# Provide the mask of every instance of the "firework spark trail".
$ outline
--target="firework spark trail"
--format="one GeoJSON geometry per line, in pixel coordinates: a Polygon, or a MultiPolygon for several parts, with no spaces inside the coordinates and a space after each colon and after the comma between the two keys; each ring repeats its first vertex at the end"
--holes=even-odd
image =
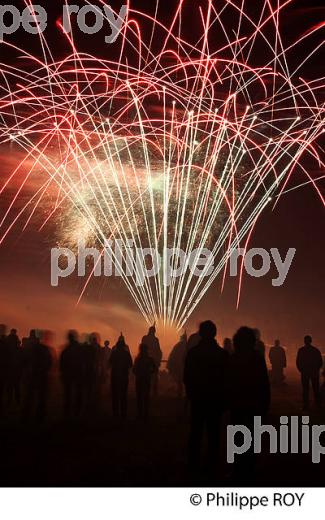
{"type": "MultiPolygon", "coordinates": [[[[304,65],[323,45],[323,41],[301,59],[300,65],[291,65],[290,56],[306,39],[324,29],[324,23],[314,26],[286,48],[280,30],[281,15],[292,1],[278,1],[275,9],[269,0],[261,2],[259,14],[252,20],[245,0],[227,0],[220,6],[211,0],[197,10],[203,30],[196,43],[186,38],[182,22],[186,1],[180,0],[168,27],[159,20],[159,5],[157,1],[154,17],[134,9],[129,1],[116,59],[105,60],[77,50],[73,30],[68,34],[59,26],[70,50],[64,59],[56,61],[43,34],[39,34],[42,59],[18,48],[9,42],[0,43],[27,59],[29,64],[25,76],[15,67],[0,62],[0,144],[12,143],[26,154],[0,190],[0,196],[19,178],[19,185],[2,217],[0,242],[3,243],[8,234],[24,216],[23,230],[30,224],[37,210],[46,207],[47,215],[39,228],[43,229],[52,220],[65,223],[68,229],[58,239],[63,246],[82,238],[89,247],[98,244],[102,249],[101,258],[106,255],[107,240],[120,240],[122,245],[118,255],[113,251],[113,264],[147,322],[161,319],[163,323],[182,327],[218,276],[223,272],[223,288],[231,251],[237,247],[247,248],[259,215],[273,201],[276,205],[280,196],[296,188],[288,185],[296,170],[308,178],[296,187],[312,184],[324,205],[324,199],[317,184],[324,176],[313,179],[304,164],[303,157],[308,155],[322,171],[324,151],[319,139],[324,130],[324,78],[309,80],[301,77],[304,65]],[[187,256],[195,250],[197,262],[206,248],[212,250],[215,260],[212,273],[208,275],[209,264],[198,278],[186,267],[167,283],[167,248],[183,249],[187,256]],[[130,276],[127,266],[135,271],[139,267],[129,248],[130,241],[137,249],[153,248],[162,255],[162,271],[152,279],[146,278],[143,264],[130,276]],[[39,186],[27,202],[15,210],[25,187],[33,176],[37,177],[39,186]],[[151,24],[147,40],[142,33],[142,23],[151,24]],[[133,61],[128,56],[128,49],[137,56],[133,61]],[[31,162],[26,173],[22,173],[24,165],[31,162]],[[261,66],[261,54],[266,58],[261,66]]],[[[81,292],[79,301],[97,270],[95,262],[81,292]]],[[[170,266],[176,271],[180,265],[175,255],[170,266]]],[[[238,294],[239,300],[243,271],[242,262],[238,294]]]]}

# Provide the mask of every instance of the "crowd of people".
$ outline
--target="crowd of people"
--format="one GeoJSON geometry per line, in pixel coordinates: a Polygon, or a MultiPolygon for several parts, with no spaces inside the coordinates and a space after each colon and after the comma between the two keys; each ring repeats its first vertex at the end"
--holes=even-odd
{"type": "MultiPolygon", "coordinates": [[[[199,330],[188,338],[185,332],[169,354],[167,369],[175,384],[178,397],[183,397],[184,389],[190,409],[189,464],[194,469],[200,465],[200,454],[204,431],[208,439],[209,463],[215,468],[221,419],[225,411],[229,411],[232,424],[241,424],[252,430],[255,416],[263,416],[268,410],[270,403],[270,381],[275,385],[283,385],[285,379],[284,370],[287,364],[286,351],[277,339],[269,351],[269,360],[272,368],[269,375],[265,360],[266,350],[259,331],[242,326],[231,339],[226,337],[221,348],[216,341],[217,329],[213,322],[206,321],[200,324],[199,330]]],[[[94,333],[82,338],[73,330],[69,331],[66,344],[62,350],[58,362],[63,391],[63,408],[65,417],[79,416],[87,404],[96,408],[101,384],[109,381],[113,416],[124,420],[127,414],[129,375],[134,373],[138,415],[143,420],[148,418],[151,397],[158,394],[159,376],[163,354],[153,325],[140,342],[139,352],[134,361],[122,332],[112,349],[107,339],[101,347],[99,335],[94,333]]],[[[53,356],[44,335],[35,330],[31,330],[29,336],[20,340],[16,330],[12,329],[8,334],[4,325],[0,325],[0,413],[4,413],[5,406],[15,401],[21,408],[22,415],[25,419],[33,415],[40,421],[45,418],[50,372],[53,363],[53,356]]],[[[296,364],[301,376],[304,411],[310,407],[309,391],[312,386],[316,406],[321,406],[320,372],[324,363],[320,351],[312,345],[312,338],[306,335],[303,346],[298,350],[296,364]]],[[[236,465],[238,472],[247,471],[254,459],[249,452],[236,465]]]]}
{"type": "MultiPolygon", "coordinates": [[[[115,417],[125,418],[127,411],[129,376],[130,370],[134,373],[139,418],[148,418],[150,394],[157,395],[159,371],[162,359],[162,353],[154,326],[150,327],[147,335],[143,336],[138,353],[134,363],[122,332],[112,349],[107,339],[101,347],[99,334],[93,333],[80,338],[77,331],[69,330],[67,337],[67,341],[62,350],[58,362],[63,391],[63,410],[66,417],[80,415],[83,410],[88,407],[94,408],[98,402],[100,387],[109,380],[111,389],[112,410],[115,417]]],[[[14,402],[21,407],[23,418],[34,416],[41,421],[45,418],[51,369],[55,363],[56,353],[49,346],[46,338],[47,334],[41,331],[31,330],[28,337],[20,339],[15,328],[7,334],[6,326],[2,324],[0,328],[0,414],[14,402]]]]}

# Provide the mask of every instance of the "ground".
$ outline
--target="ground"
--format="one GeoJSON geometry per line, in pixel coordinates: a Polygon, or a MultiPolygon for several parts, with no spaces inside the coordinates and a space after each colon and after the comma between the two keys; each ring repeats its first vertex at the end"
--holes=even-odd
{"type": "MultiPolygon", "coordinates": [[[[113,420],[111,413],[108,387],[102,388],[101,399],[98,408],[87,410],[80,419],[67,423],[62,420],[61,390],[59,380],[54,377],[50,399],[48,419],[41,425],[22,423],[18,408],[10,408],[10,416],[0,418],[0,451],[1,463],[0,486],[184,486],[192,484],[231,485],[229,478],[232,466],[225,463],[225,435],[221,446],[217,480],[210,482],[201,476],[195,483],[190,480],[186,470],[186,446],[188,431],[188,417],[183,400],[176,399],[174,390],[169,381],[163,381],[160,397],[152,401],[152,416],[145,425],[136,419],[136,413],[133,384],[130,385],[130,392],[128,418],[124,426],[113,420]]],[[[290,455],[267,454],[268,443],[266,441],[262,454],[258,457],[256,486],[325,486],[325,456],[318,465],[312,463],[310,454],[290,455]]],[[[272,389],[272,404],[269,416],[264,422],[279,427],[279,415],[309,415],[311,424],[325,424],[325,410],[312,409],[307,413],[302,413],[299,380],[294,374],[282,389],[272,389]]],[[[225,416],[224,433],[227,418],[225,416]]]]}

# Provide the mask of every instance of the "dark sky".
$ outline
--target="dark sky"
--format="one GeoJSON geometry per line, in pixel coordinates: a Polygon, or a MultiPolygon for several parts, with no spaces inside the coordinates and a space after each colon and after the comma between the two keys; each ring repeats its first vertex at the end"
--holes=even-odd
{"type": "MultiPolygon", "coordinates": [[[[288,248],[296,248],[297,253],[284,286],[280,288],[272,287],[273,272],[261,279],[244,278],[239,309],[236,309],[237,289],[238,280],[227,278],[224,293],[220,295],[220,283],[216,282],[195,311],[187,328],[191,332],[201,319],[210,318],[216,321],[219,327],[219,339],[226,335],[232,335],[235,328],[243,324],[258,326],[262,331],[266,342],[271,344],[277,336],[294,352],[301,343],[305,333],[313,334],[315,344],[325,349],[325,287],[324,204],[310,185],[284,195],[274,209],[271,204],[258,221],[251,243],[251,247],[277,248],[285,255],[288,248]]],[[[77,280],[65,282],[58,288],[51,288],[49,274],[49,230],[45,233],[37,233],[37,226],[30,226],[23,234],[17,226],[0,249],[0,321],[19,328],[24,335],[29,327],[49,328],[60,332],[73,326],[83,330],[100,330],[103,336],[115,337],[123,328],[134,350],[145,325],[123,286],[92,286],[80,306],[75,307],[80,288],[77,280]]],[[[285,42],[293,41],[310,27],[325,20],[323,1],[292,1],[280,23],[285,42]]],[[[47,5],[49,14],[48,37],[59,56],[65,53],[65,46],[58,34],[54,21],[59,18],[62,1],[45,2],[38,0],[37,4],[47,5]]],[[[0,180],[1,184],[14,166],[14,151],[1,148],[0,180]]],[[[324,54],[319,54],[306,65],[304,72],[306,78],[324,75],[324,54]]],[[[90,49],[93,54],[105,55],[101,40],[79,36],[78,46],[90,49]]],[[[196,31],[196,18],[189,13],[185,21],[189,38],[196,31]]],[[[168,19],[176,2],[170,0],[162,2],[166,7],[161,9],[161,17],[168,19]]],[[[34,40],[25,41],[19,32],[14,38],[15,43],[29,47],[36,53],[34,40]]],[[[289,188],[306,181],[301,173],[295,172],[289,188]]],[[[307,164],[310,175],[315,178],[322,174],[315,164],[307,164]]],[[[146,10],[153,2],[135,0],[132,5],[146,10]]],[[[197,5],[206,6],[206,1],[185,0],[190,6],[189,12],[197,5]]],[[[309,45],[314,46],[325,36],[323,31],[309,45]]],[[[15,62],[16,56],[8,54],[1,59],[15,62]]],[[[317,184],[324,197],[325,185],[324,180],[317,184]]],[[[4,209],[7,201],[2,198],[0,202],[0,212],[4,209]]],[[[109,2],[116,7],[123,2],[109,2]]],[[[171,341],[172,334],[166,340],[166,344],[171,341]]],[[[298,57],[292,56],[292,64],[298,57]]],[[[24,3],[15,1],[17,6],[24,3]]]]}

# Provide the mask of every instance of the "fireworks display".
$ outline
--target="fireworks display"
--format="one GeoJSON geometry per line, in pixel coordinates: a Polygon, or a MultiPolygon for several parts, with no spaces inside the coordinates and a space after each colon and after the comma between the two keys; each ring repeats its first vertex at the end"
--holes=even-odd
{"type": "MultiPolygon", "coordinates": [[[[166,286],[164,260],[159,274],[140,285],[119,266],[122,278],[143,316],[149,323],[155,320],[182,328],[217,276],[225,276],[232,248],[247,246],[257,220],[267,205],[274,204],[285,190],[295,188],[293,175],[298,171],[305,175],[305,182],[313,184],[323,205],[324,200],[317,184],[306,167],[305,157],[324,168],[321,135],[324,131],[324,78],[308,79],[303,73],[306,62],[320,50],[321,44],[302,54],[298,66],[296,51],[316,33],[324,30],[324,23],[313,27],[288,46],[284,47],[280,30],[281,13],[292,1],[278,1],[276,9],[269,0],[261,1],[254,18],[245,7],[249,0],[207,1],[195,6],[196,27],[200,34],[195,42],[186,33],[182,23],[186,10],[193,11],[193,3],[180,0],[168,26],[159,18],[159,2],[154,17],[129,5],[120,36],[114,44],[110,60],[78,51],[72,32],[67,35],[59,21],[58,28],[67,48],[66,56],[57,60],[44,34],[38,34],[42,57],[32,55],[7,41],[0,43],[17,54],[25,69],[0,62],[1,85],[0,102],[0,144],[10,143],[24,155],[17,155],[17,166],[0,190],[0,195],[18,185],[1,220],[1,244],[19,221],[24,228],[38,211],[42,216],[42,230],[53,221],[57,229],[55,240],[60,246],[75,248],[80,238],[89,246],[104,248],[106,240],[119,239],[124,246],[124,261],[130,239],[136,248],[155,248],[164,257],[167,248],[180,248],[188,253],[196,249],[198,257],[205,247],[212,251],[215,258],[213,273],[196,278],[187,270],[166,286]],[[34,194],[17,207],[24,187],[34,177],[34,194]]],[[[91,272],[82,293],[91,279],[91,272]]]]}

